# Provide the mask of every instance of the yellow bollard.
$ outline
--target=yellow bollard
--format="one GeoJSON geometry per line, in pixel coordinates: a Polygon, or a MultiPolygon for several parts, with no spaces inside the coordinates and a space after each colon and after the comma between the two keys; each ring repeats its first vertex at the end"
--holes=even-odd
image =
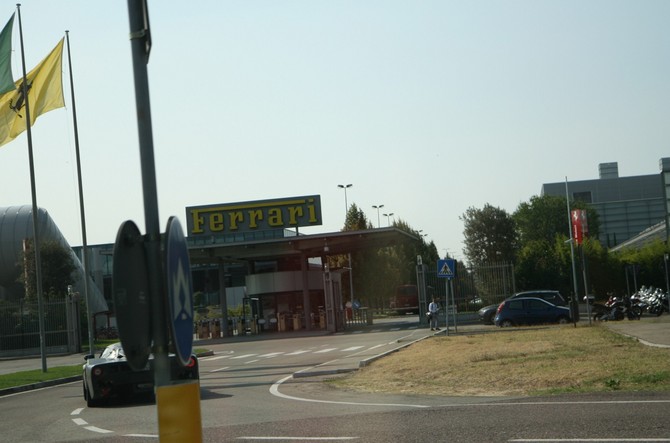
{"type": "Polygon", "coordinates": [[[167,386],[156,387],[156,399],[158,414],[159,438],[161,443],[166,443],[170,442],[179,443],[187,442],[192,443],[202,442],[202,430],[200,400],[200,390],[199,381],[195,380],[167,386]]]}

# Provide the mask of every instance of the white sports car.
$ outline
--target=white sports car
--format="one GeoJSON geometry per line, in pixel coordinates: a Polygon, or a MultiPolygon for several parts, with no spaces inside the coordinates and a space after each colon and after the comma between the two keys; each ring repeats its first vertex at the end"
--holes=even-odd
{"type": "MultiPolygon", "coordinates": [[[[154,391],[153,356],[150,356],[146,367],[140,371],[134,371],[129,365],[125,357],[121,343],[116,343],[106,347],[97,359],[94,355],[87,355],[83,367],[83,394],[88,406],[92,407],[113,398],[122,398],[127,399],[140,394],[153,395],[154,391]]],[[[181,366],[176,355],[170,353],[171,380],[178,380],[199,379],[199,369],[197,357],[192,354],[186,366],[181,366]]]]}

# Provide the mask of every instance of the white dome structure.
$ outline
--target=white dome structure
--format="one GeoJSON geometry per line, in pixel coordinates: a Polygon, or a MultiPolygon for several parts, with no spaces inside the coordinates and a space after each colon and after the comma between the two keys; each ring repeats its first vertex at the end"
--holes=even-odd
{"type": "MultiPolygon", "coordinates": [[[[0,286],[4,293],[11,292],[11,288],[15,288],[21,269],[18,264],[21,259],[24,239],[33,238],[33,218],[31,205],[0,207],[0,286]]],[[[45,209],[39,207],[37,216],[38,224],[38,236],[41,243],[45,241],[54,241],[61,245],[70,252],[78,274],[77,281],[73,282],[73,289],[84,296],[84,275],[82,263],[72,249],[45,209]]],[[[100,290],[89,276],[89,288],[90,309],[93,314],[108,311],[108,306],[100,290]]]]}

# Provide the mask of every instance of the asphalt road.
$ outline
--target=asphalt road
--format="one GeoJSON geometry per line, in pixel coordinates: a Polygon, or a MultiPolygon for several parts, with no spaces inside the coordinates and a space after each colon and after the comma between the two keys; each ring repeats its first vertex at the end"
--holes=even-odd
{"type": "MultiPolygon", "coordinates": [[[[395,323],[387,323],[356,333],[287,338],[280,340],[252,341],[211,345],[214,355],[201,359],[201,408],[203,435],[206,442],[279,441],[442,442],[578,441],[670,441],[670,393],[584,395],[534,398],[437,397],[354,393],[331,388],[320,382],[328,375],[426,336],[431,333],[408,320],[395,323]]],[[[97,408],[87,408],[81,394],[81,381],[0,398],[3,442],[51,442],[70,441],[135,442],[156,441],[158,430],[155,403],[112,404],[97,408]]]]}

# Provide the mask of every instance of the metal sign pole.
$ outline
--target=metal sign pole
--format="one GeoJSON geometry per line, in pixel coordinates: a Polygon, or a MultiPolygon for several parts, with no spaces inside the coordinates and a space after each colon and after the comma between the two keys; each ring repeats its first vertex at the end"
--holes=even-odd
{"type": "Polygon", "coordinates": [[[453,279],[454,278],[449,278],[448,280],[449,282],[451,294],[452,306],[452,311],[454,327],[454,332],[457,333],[456,309],[455,299],[454,296],[453,279]]]}
{"type": "Polygon", "coordinates": [[[449,281],[445,279],[445,328],[446,334],[448,337],[449,333],[449,301],[448,303],[449,297],[449,281]]]}

